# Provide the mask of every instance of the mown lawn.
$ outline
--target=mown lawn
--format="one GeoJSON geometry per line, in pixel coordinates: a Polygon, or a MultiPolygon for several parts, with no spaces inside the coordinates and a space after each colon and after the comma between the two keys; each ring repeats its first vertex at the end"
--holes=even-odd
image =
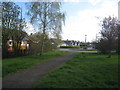
{"type": "Polygon", "coordinates": [[[97,49],[82,49],[78,48],[74,48],[70,50],[74,50],[85,51],[97,51],[97,49]]]}
{"type": "Polygon", "coordinates": [[[97,49],[78,49],[81,51],[97,51],[97,49]]]}
{"type": "Polygon", "coordinates": [[[40,81],[35,84],[33,88],[118,88],[118,55],[112,55],[112,57],[111,58],[107,58],[107,55],[103,55],[90,53],[78,53],[74,58],[68,61],[63,65],[58,68],[54,71],[51,72],[40,81]]]}
{"type": "Polygon", "coordinates": [[[27,68],[33,66],[37,64],[39,64],[45,61],[51,60],[51,59],[65,54],[69,52],[63,51],[54,51],[56,52],[52,52],[44,53],[42,56],[38,55],[33,55],[20,57],[16,58],[4,59],[2,61],[2,75],[3,77],[9,74],[19,71],[19,70],[27,68]]]}

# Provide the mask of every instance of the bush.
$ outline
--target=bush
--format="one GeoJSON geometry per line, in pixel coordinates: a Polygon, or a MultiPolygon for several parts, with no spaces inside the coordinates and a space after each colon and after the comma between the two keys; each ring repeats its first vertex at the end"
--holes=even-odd
{"type": "Polygon", "coordinates": [[[30,43],[30,44],[29,54],[33,55],[31,54],[36,54],[40,52],[40,47],[41,47],[39,43],[30,43]]]}
{"type": "MultiPolygon", "coordinates": [[[[30,47],[29,54],[37,54],[41,52],[41,42],[37,43],[30,43],[30,47]]],[[[49,39],[45,41],[44,44],[44,48],[43,53],[55,50],[56,48],[57,50],[57,44],[52,44],[50,40],[49,39]]]]}
{"type": "Polygon", "coordinates": [[[105,39],[101,39],[96,45],[96,47],[98,50],[99,51],[102,53],[106,54],[110,53],[110,52],[115,50],[115,42],[112,42],[116,40],[112,40],[110,41],[105,39]]]}
{"type": "Polygon", "coordinates": [[[60,48],[80,48],[80,46],[60,46],[60,48]]]}

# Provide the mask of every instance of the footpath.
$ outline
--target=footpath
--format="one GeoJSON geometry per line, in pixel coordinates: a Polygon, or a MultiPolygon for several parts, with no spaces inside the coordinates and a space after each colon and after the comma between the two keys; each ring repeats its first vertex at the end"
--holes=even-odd
{"type": "Polygon", "coordinates": [[[57,58],[55,58],[52,60],[45,62],[42,63],[37,65],[38,66],[34,66],[30,68],[26,69],[23,70],[7,76],[2,79],[2,88],[32,88],[35,83],[40,80],[46,75],[47,75],[47,73],[53,70],[64,63],[68,60],[72,58],[76,53],[77,52],[71,52],[67,54],[59,57],[57,58]]]}

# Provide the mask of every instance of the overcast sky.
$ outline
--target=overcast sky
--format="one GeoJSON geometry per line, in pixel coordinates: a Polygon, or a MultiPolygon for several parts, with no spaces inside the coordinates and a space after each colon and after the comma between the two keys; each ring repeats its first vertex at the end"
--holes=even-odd
{"type": "MultiPolygon", "coordinates": [[[[65,40],[69,39],[70,40],[74,40],[85,41],[85,35],[87,35],[87,41],[92,41],[96,39],[96,34],[99,34],[99,32],[101,28],[99,24],[102,19],[102,18],[110,16],[118,17],[118,1],[120,0],[64,0],[63,4],[62,5],[62,11],[66,13],[66,22],[64,27],[63,25],[62,39],[65,40]],[[98,18],[99,16],[99,20],[98,18]]],[[[35,31],[32,25],[28,23],[28,25],[27,23],[28,29],[26,30],[29,34],[30,33],[36,32],[35,31]]],[[[25,7],[24,3],[17,2],[15,2],[23,8],[23,12],[25,12],[25,7]]],[[[23,13],[23,17],[25,14],[26,13],[23,13]]],[[[28,22],[27,18],[26,19],[28,22]]]]}
{"type": "MultiPolygon", "coordinates": [[[[101,19],[105,17],[112,16],[118,17],[118,0],[76,0],[76,2],[65,2],[63,5],[63,10],[67,11],[66,12],[66,24],[63,28],[63,32],[62,37],[64,40],[68,39],[72,40],[76,40],[85,41],[85,35],[87,35],[87,41],[92,41],[96,39],[96,34],[99,34],[99,32],[101,28],[99,24],[101,19]],[[98,16],[99,18],[99,19],[97,18],[98,16]],[[77,2],[78,1],[80,2],[77,2]]],[[[67,0],[65,1],[70,1],[68,0],[67,0]]],[[[70,0],[72,1],[74,0],[70,0]]]]}

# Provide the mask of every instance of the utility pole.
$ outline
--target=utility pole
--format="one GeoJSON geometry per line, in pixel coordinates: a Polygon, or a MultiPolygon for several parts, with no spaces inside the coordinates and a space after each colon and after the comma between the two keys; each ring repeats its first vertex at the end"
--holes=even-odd
{"type": "Polygon", "coordinates": [[[87,35],[85,35],[85,42],[86,44],[86,39],[87,35]]]}
{"type": "Polygon", "coordinates": [[[86,39],[87,35],[85,35],[85,48],[87,48],[86,39]]]}
{"type": "Polygon", "coordinates": [[[98,42],[98,37],[96,33],[96,42],[98,42]]]}

